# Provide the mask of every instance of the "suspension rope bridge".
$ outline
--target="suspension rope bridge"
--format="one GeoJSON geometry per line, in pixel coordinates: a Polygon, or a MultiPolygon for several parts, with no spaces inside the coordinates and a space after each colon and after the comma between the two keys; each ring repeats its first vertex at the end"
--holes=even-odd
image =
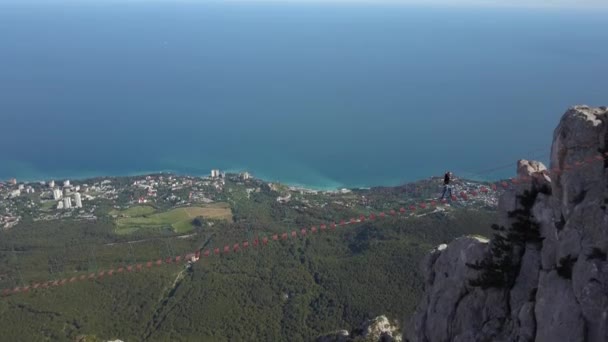
{"type": "MultiPolygon", "coordinates": [[[[183,267],[198,262],[202,259],[237,253],[241,253],[250,249],[263,249],[272,243],[322,234],[328,234],[341,228],[355,225],[370,221],[379,221],[390,218],[399,217],[404,218],[415,217],[415,213],[422,210],[433,209],[449,204],[447,199],[425,201],[405,207],[397,208],[377,213],[322,223],[309,227],[298,229],[292,229],[284,232],[261,237],[248,235],[246,240],[227,244],[222,247],[209,248],[208,240],[202,248],[188,253],[176,255],[170,242],[165,242],[164,248],[167,254],[172,256],[140,262],[136,262],[134,253],[131,244],[129,244],[129,263],[116,267],[98,270],[94,248],[89,251],[92,256],[93,264],[91,268],[95,271],[58,279],[53,279],[25,284],[22,275],[21,270],[17,265],[17,273],[22,285],[3,289],[0,293],[3,298],[33,291],[39,291],[68,285],[73,283],[107,279],[112,277],[125,276],[131,273],[140,273],[153,268],[175,266],[183,267]]],[[[531,184],[533,177],[525,176],[495,182],[480,186],[474,190],[462,191],[457,194],[452,194],[450,200],[454,203],[473,200],[481,194],[496,193],[512,189],[524,184],[531,184]]],[[[603,165],[608,159],[608,152],[602,153],[596,153],[581,160],[575,161],[546,171],[552,177],[566,175],[582,168],[603,165]]],[[[17,258],[13,248],[12,258],[17,258]]]]}

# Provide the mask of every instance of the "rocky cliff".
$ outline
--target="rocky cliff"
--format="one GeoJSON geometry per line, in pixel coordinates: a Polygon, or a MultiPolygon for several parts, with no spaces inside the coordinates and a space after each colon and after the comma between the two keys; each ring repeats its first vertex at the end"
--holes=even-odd
{"type": "Polygon", "coordinates": [[[409,339],[419,341],[608,341],[608,141],[608,107],[592,108],[585,106],[576,106],[567,111],[555,131],[551,153],[550,169],[538,162],[522,160],[517,164],[518,180],[499,200],[499,222],[493,227],[497,234],[490,240],[465,236],[432,251],[424,261],[425,293],[413,319],[409,339]]]}
{"type": "Polygon", "coordinates": [[[339,330],[323,336],[320,336],[316,342],[398,342],[402,341],[402,337],[398,327],[397,322],[392,322],[385,316],[383,315],[366,321],[357,329],[351,332],[344,330],[339,330]]]}

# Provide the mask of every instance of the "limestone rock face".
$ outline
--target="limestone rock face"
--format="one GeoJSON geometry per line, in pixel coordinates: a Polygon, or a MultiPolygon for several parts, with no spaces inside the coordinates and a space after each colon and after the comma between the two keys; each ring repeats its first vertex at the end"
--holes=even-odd
{"type": "Polygon", "coordinates": [[[431,251],[422,265],[425,282],[425,293],[414,316],[409,338],[415,341],[608,341],[608,107],[574,106],[566,112],[555,131],[551,153],[551,165],[549,169],[539,162],[522,160],[517,163],[518,182],[501,196],[499,203],[499,216],[496,236],[488,243],[469,237],[457,239],[445,247],[431,251]]]}
{"type": "Polygon", "coordinates": [[[345,330],[341,330],[322,336],[317,339],[317,342],[352,342],[356,341],[385,342],[398,342],[402,341],[402,337],[399,332],[399,328],[396,323],[391,323],[389,319],[383,315],[372,319],[368,320],[362,324],[360,328],[356,329],[352,334],[345,330]]]}
{"type": "Polygon", "coordinates": [[[386,316],[383,315],[375,318],[364,323],[361,329],[362,333],[361,335],[365,340],[380,341],[400,341],[401,337],[398,333],[398,327],[393,325],[386,316]]]}

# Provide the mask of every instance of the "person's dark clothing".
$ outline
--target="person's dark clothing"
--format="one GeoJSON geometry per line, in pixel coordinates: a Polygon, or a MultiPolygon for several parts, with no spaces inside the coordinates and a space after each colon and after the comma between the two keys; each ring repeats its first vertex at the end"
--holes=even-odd
{"type": "Polygon", "coordinates": [[[451,199],[452,195],[452,189],[450,185],[451,178],[449,173],[446,173],[444,177],[444,187],[442,195],[440,199],[443,200],[446,196],[447,193],[448,197],[449,198],[451,199]]]}

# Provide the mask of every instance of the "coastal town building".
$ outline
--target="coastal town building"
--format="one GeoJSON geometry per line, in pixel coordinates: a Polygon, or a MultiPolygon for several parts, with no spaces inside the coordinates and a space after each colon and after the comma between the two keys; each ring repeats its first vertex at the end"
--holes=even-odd
{"type": "Polygon", "coordinates": [[[251,177],[250,173],[248,172],[242,172],[240,176],[242,180],[249,180],[251,177]]]}
{"type": "Polygon", "coordinates": [[[53,192],[53,199],[56,200],[61,200],[63,196],[62,190],[60,189],[54,189],[53,192]]]}
{"type": "Polygon", "coordinates": [[[49,188],[53,189],[55,186],[55,182],[56,181],[52,180],[48,183],[49,188]]]}
{"type": "Polygon", "coordinates": [[[211,178],[216,178],[220,177],[220,170],[216,169],[212,169],[214,170],[211,170],[211,178]]]}
{"type": "Polygon", "coordinates": [[[76,193],[74,194],[75,206],[77,208],[82,208],[82,201],[80,193],[76,193]]]}
{"type": "Polygon", "coordinates": [[[72,206],[71,202],[71,198],[69,197],[65,197],[63,200],[63,208],[66,209],[70,209],[72,206]]]}
{"type": "Polygon", "coordinates": [[[63,182],[63,186],[65,187],[69,187],[71,186],[70,181],[71,180],[66,180],[63,182]]]}
{"type": "Polygon", "coordinates": [[[291,194],[286,195],[288,196],[281,196],[277,197],[276,201],[280,203],[286,203],[290,201],[291,199],[291,194]]]}

